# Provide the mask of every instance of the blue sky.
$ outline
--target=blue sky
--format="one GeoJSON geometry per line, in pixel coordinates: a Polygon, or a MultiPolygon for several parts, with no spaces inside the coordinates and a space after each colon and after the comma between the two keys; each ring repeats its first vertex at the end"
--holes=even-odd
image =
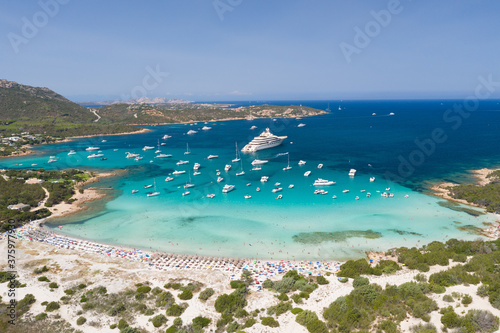
{"type": "MultiPolygon", "coordinates": [[[[3,0],[0,12],[0,77],[30,85],[48,87],[75,101],[118,99],[130,96],[166,97],[199,100],[323,99],[424,98],[464,98],[473,93],[480,76],[492,75],[494,81],[500,81],[500,19],[500,2],[493,0],[422,1],[410,0],[371,1],[301,0],[241,0],[83,1],[69,0],[7,1],[3,0]],[[355,27],[368,34],[369,43],[356,44],[355,27]],[[57,13],[48,16],[40,3],[58,4],[57,13]],[[377,22],[371,12],[389,13],[383,25],[377,22]],[[162,73],[155,79],[148,73],[156,68],[162,73]],[[346,44],[357,51],[345,57],[346,44]],[[226,12],[216,11],[214,3],[227,8],[226,12]],[[28,31],[26,22],[35,26],[36,33],[28,31]]],[[[500,84],[492,96],[500,97],[500,84]]]]}

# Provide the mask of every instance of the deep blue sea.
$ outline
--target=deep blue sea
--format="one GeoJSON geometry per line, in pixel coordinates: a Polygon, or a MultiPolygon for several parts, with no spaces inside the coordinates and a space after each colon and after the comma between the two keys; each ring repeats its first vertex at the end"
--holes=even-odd
{"type": "Polygon", "coordinates": [[[264,119],[212,122],[207,124],[212,130],[202,131],[204,123],[147,127],[152,131],[142,134],[86,138],[64,143],[36,147],[36,154],[0,160],[0,168],[42,168],[51,169],[76,168],[98,170],[125,169],[124,175],[99,183],[100,187],[112,187],[106,200],[90,204],[90,209],[70,217],[55,220],[52,226],[63,225],[62,233],[108,243],[181,253],[278,259],[344,259],[358,256],[367,250],[380,250],[395,246],[417,246],[432,241],[452,238],[475,239],[477,235],[461,228],[471,226],[484,227],[483,223],[496,220],[494,215],[472,216],[462,211],[445,207],[440,199],[426,194],[429,183],[443,181],[472,182],[470,170],[500,165],[500,100],[482,101],[476,106],[464,105],[463,100],[399,100],[395,101],[271,101],[233,102],[238,106],[261,104],[300,105],[332,110],[327,115],[298,119],[264,119]],[[281,146],[251,154],[242,154],[242,163],[231,163],[235,156],[235,143],[241,148],[267,127],[275,134],[288,136],[281,146]],[[325,195],[314,194],[312,183],[318,178],[336,181],[335,185],[322,188],[329,192],[325,195]],[[99,146],[107,160],[88,159],[89,152],[84,149],[90,146],[99,146]],[[160,196],[147,197],[143,186],[156,183],[160,196]],[[251,161],[257,158],[269,160],[260,171],[252,171],[251,161]],[[159,150],[174,156],[166,159],[154,159],[157,142],[164,143],[159,150]],[[195,186],[189,195],[182,196],[188,177],[195,186]],[[139,161],[125,158],[126,152],[137,153],[145,158],[139,161]],[[225,195],[220,191],[225,184],[233,184],[237,189],[225,195]],[[200,175],[193,175],[192,169],[195,162],[201,163],[200,175]],[[277,194],[271,191],[278,181],[283,190],[277,194]],[[187,170],[186,175],[170,175],[175,170],[187,170]],[[292,170],[282,171],[288,162],[289,153],[292,170]],[[351,167],[357,170],[354,178],[347,176],[351,167]],[[260,178],[265,175],[270,177],[268,183],[261,183],[260,178]],[[381,197],[382,192],[394,193],[392,198],[381,197]],[[57,156],[57,162],[48,163],[49,156],[57,156]],[[178,160],[189,160],[188,164],[177,166],[178,160]],[[220,158],[207,160],[209,154],[216,154],[220,158]],[[142,151],[145,145],[156,147],[152,150],[142,151]],[[233,165],[229,172],[223,171],[226,164],[233,165]],[[225,179],[217,183],[217,171],[225,179]],[[168,140],[161,140],[164,134],[172,135],[168,140]],[[307,162],[302,167],[297,164],[300,159],[307,162]],[[185,155],[187,143],[192,154],[185,155]],[[186,134],[191,129],[199,132],[192,135],[186,134]],[[235,176],[243,168],[245,176],[235,176]],[[77,155],[66,155],[73,148],[77,155]],[[205,196],[211,193],[215,194],[213,200],[205,196]],[[312,171],[309,177],[304,176],[304,171],[312,171]],[[165,183],[167,175],[175,179],[165,183]],[[132,194],[133,188],[140,192],[132,194]]]}

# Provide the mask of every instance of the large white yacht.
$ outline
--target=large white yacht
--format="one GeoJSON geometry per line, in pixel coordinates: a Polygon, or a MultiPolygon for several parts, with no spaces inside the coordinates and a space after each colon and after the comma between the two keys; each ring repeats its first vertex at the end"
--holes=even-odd
{"type": "Polygon", "coordinates": [[[230,185],[226,184],[223,188],[222,192],[225,193],[227,193],[233,190],[234,190],[235,186],[236,185],[230,185]]]}
{"type": "Polygon", "coordinates": [[[328,186],[333,185],[336,183],[333,181],[326,180],[324,179],[318,178],[313,184],[313,186],[328,186]]]}
{"type": "Polygon", "coordinates": [[[260,150],[276,147],[276,146],[280,145],[287,136],[276,136],[270,132],[269,128],[266,128],[266,130],[262,132],[259,136],[255,137],[252,141],[243,147],[242,152],[254,152],[260,150]]]}

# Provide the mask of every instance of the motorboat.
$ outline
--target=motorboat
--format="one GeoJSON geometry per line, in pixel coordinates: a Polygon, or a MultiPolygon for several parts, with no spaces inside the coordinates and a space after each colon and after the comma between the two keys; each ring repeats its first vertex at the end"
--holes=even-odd
{"type": "Polygon", "coordinates": [[[254,130],[257,129],[257,126],[254,125],[250,127],[250,130],[254,130]]]}
{"type": "Polygon", "coordinates": [[[130,192],[133,194],[138,192],[140,191],[135,189],[130,192]]]}
{"type": "Polygon", "coordinates": [[[257,192],[261,191],[259,187],[257,187],[256,190],[257,192]]]}
{"type": "Polygon", "coordinates": [[[287,187],[290,189],[294,188],[294,184],[291,184],[287,187]]]}
{"type": "Polygon", "coordinates": [[[172,136],[165,134],[162,138],[163,140],[167,140],[167,139],[172,137],[172,136]]]}
{"type": "Polygon", "coordinates": [[[206,158],[209,159],[213,159],[218,158],[218,155],[210,155],[206,158]]]}
{"type": "Polygon", "coordinates": [[[88,156],[86,157],[88,158],[98,158],[104,156],[103,154],[92,154],[88,156]]]}
{"type": "Polygon", "coordinates": [[[171,181],[175,178],[171,177],[166,177],[165,180],[167,182],[171,181]]]}
{"type": "Polygon", "coordinates": [[[277,182],[273,185],[278,186],[282,185],[281,184],[280,182],[277,182]]]}
{"type": "Polygon", "coordinates": [[[168,158],[173,156],[171,154],[167,154],[161,153],[157,155],[156,154],[155,158],[168,158]]]}
{"type": "Polygon", "coordinates": [[[101,148],[97,147],[89,146],[91,147],[89,147],[84,150],[89,151],[99,150],[101,148]]]}
{"type": "Polygon", "coordinates": [[[50,159],[49,158],[48,163],[52,163],[57,162],[57,159],[50,159]]]}
{"type": "Polygon", "coordinates": [[[349,174],[350,177],[354,177],[356,172],[356,170],[354,169],[350,169],[349,174]]]}
{"type": "Polygon", "coordinates": [[[198,163],[194,163],[193,170],[198,170],[200,168],[200,164],[198,163]]]}
{"type": "Polygon", "coordinates": [[[300,160],[298,163],[299,166],[305,165],[306,163],[306,161],[300,160]]]}
{"type": "Polygon", "coordinates": [[[262,160],[256,159],[250,163],[254,166],[258,165],[262,165],[268,163],[268,160],[262,160]]]}
{"type": "Polygon", "coordinates": [[[144,185],[143,188],[145,189],[153,187],[153,185],[151,184],[147,185],[144,185]]]}
{"type": "Polygon", "coordinates": [[[218,181],[219,183],[223,181],[224,179],[223,178],[219,176],[217,179],[217,183],[218,181]]]}
{"type": "Polygon", "coordinates": [[[308,177],[311,173],[311,171],[306,171],[304,174],[305,177],[308,177]]]}
{"type": "Polygon", "coordinates": [[[314,194],[319,194],[323,195],[328,194],[328,191],[326,191],[322,189],[318,189],[314,191],[314,194]]]}
{"type": "Polygon", "coordinates": [[[153,192],[147,193],[147,197],[151,197],[160,195],[160,192],[155,191],[153,192]]]}
{"type": "Polygon", "coordinates": [[[262,168],[258,166],[256,166],[252,168],[252,171],[257,171],[262,170],[262,168]]]}
{"type": "Polygon", "coordinates": [[[209,198],[214,198],[215,196],[215,194],[207,194],[206,197],[209,198]]]}
{"type": "Polygon", "coordinates": [[[282,199],[283,195],[282,197],[282,194],[280,194],[275,198],[278,199],[282,199]]]}
{"type": "Polygon", "coordinates": [[[333,194],[332,199],[336,199],[337,197],[338,196],[334,195],[333,194]]]}
{"type": "Polygon", "coordinates": [[[126,158],[135,158],[141,155],[138,154],[134,154],[134,153],[127,152],[126,158]]]}
{"type": "Polygon", "coordinates": [[[227,193],[235,189],[235,185],[231,185],[228,184],[224,185],[224,186],[222,190],[223,193],[227,193]]]}
{"type": "Polygon", "coordinates": [[[245,172],[243,171],[236,173],[236,176],[241,176],[245,174],[245,172]]]}
{"type": "Polygon", "coordinates": [[[371,193],[369,191],[366,195],[366,197],[371,197],[371,193]]]}
{"type": "Polygon", "coordinates": [[[356,195],[355,200],[359,200],[359,196],[357,196],[356,195]]]}
{"type": "Polygon", "coordinates": [[[243,197],[246,199],[250,199],[251,197],[251,195],[248,195],[248,194],[243,197]]]}
{"type": "Polygon", "coordinates": [[[182,196],[185,196],[190,194],[190,191],[186,191],[182,193],[182,196]]]}
{"type": "Polygon", "coordinates": [[[323,168],[323,164],[319,163],[321,164],[318,164],[317,168],[319,169],[323,168]]]}
{"type": "Polygon", "coordinates": [[[224,169],[227,173],[231,168],[232,166],[228,164],[226,164],[224,169]]]}
{"type": "Polygon", "coordinates": [[[350,192],[348,191],[350,190],[344,190],[341,192],[346,193],[350,192]]]}
{"type": "Polygon", "coordinates": [[[195,134],[198,133],[196,130],[190,130],[186,133],[189,135],[195,134]]]}
{"type": "Polygon", "coordinates": [[[184,170],[175,170],[175,171],[171,173],[174,175],[184,174],[186,171],[184,170]]]}
{"type": "Polygon", "coordinates": [[[262,182],[267,182],[269,178],[269,176],[262,176],[260,180],[262,182]]]}
{"type": "Polygon", "coordinates": [[[154,146],[145,146],[141,149],[144,151],[151,150],[155,148],[154,146]]]}
{"type": "Polygon", "coordinates": [[[370,182],[374,182],[375,181],[375,177],[370,177],[370,182]]]}
{"type": "Polygon", "coordinates": [[[137,158],[136,156],[134,160],[137,161],[141,160],[144,158],[141,156],[137,156],[137,158]]]}
{"type": "Polygon", "coordinates": [[[193,175],[199,175],[202,173],[200,172],[197,171],[193,172],[193,175]]]}
{"type": "Polygon", "coordinates": [[[296,126],[298,127],[302,127],[306,126],[306,124],[302,123],[301,123],[296,126]]]}
{"type": "Polygon", "coordinates": [[[288,136],[276,136],[270,132],[269,128],[266,128],[266,130],[262,132],[259,136],[255,137],[252,141],[243,147],[242,152],[255,152],[260,150],[272,148],[277,146],[281,144],[288,136]]]}
{"type": "Polygon", "coordinates": [[[273,189],[272,192],[274,193],[282,191],[282,188],[277,187],[273,189]]]}
{"type": "Polygon", "coordinates": [[[181,160],[179,161],[175,164],[180,165],[188,164],[190,162],[185,160],[181,160]]]}
{"type": "Polygon", "coordinates": [[[73,155],[77,153],[73,150],[70,150],[70,153],[69,151],[67,155],[73,155]]]}
{"type": "Polygon", "coordinates": [[[203,125],[202,130],[207,131],[212,129],[213,128],[208,126],[204,126],[203,125]]]}

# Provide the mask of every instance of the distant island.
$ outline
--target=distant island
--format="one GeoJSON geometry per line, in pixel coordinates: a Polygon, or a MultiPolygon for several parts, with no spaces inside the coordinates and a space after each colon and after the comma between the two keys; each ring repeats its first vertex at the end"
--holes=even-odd
{"type": "Polygon", "coordinates": [[[120,101],[101,102],[103,107],[85,107],[71,101],[59,94],[46,87],[34,87],[3,79],[0,80],[0,157],[27,154],[32,145],[57,142],[69,138],[87,136],[124,134],[144,132],[146,129],[138,126],[242,119],[308,117],[327,113],[322,110],[299,106],[288,106],[260,105],[244,107],[234,107],[228,104],[206,103],[197,104],[193,102],[176,99],[156,98],[143,98],[120,101]]]}
{"type": "Polygon", "coordinates": [[[179,99],[170,99],[162,97],[156,97],[152,98],[146,97],[139,97],[141,98],[122,100],[96,101],[84,102],[77,103],[83,106],[88,105],[101,106],[105,106],[113,104],[143,104],[141,103],[150,104],[181,104],[194,103],[194,101],[190,101],[179,99]]]}

